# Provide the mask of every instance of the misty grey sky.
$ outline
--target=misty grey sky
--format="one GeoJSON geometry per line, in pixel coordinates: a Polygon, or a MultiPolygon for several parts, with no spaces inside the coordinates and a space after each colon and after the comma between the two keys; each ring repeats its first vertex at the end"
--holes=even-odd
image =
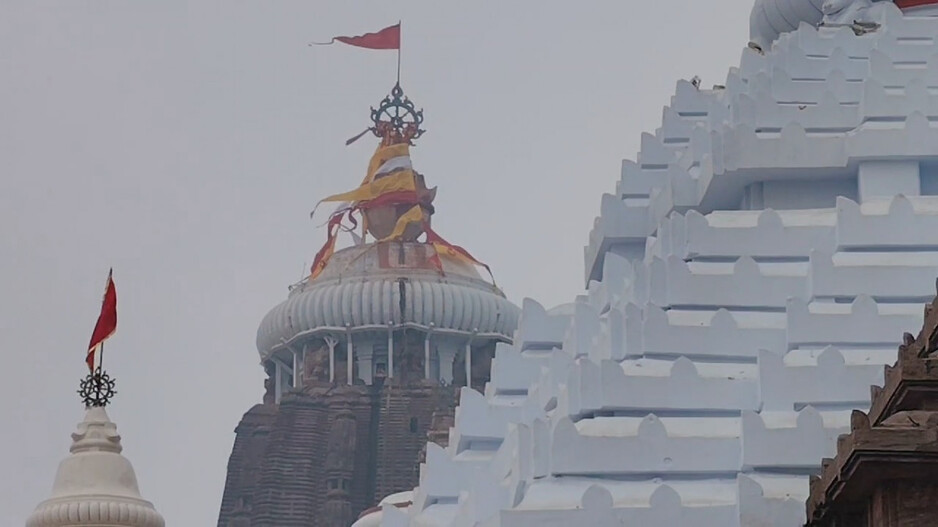
{"type": "Polygon", "coordinates": [[[603,193],[614,191],[622,158],[634,158],[642,132],[656,129],[678,78],[702,77],[705,86],[721,83],[747,43],[750,0],[486,1],[469,2],[225,1],[0,0],[0,348],[6,361],[0,389],[0,525],[21,525],[37,503],[48,496],[58,461],[67,454],[70,435],[83,413],[74,389],[84,372],[83,353],[95,320],[108,267],[114,266],[120,306],[119,332],[108,344],[105,365],[118,378],[120,394],[109,412],[118,425],[145,497],[153,501],[172,527],[215,525],[235,424],[262,393],[262,374],[254,344],[256,327],[267,310],[286,297],[286,285],[301,278],[325,236],[307,217],[317,199],[359,184],[375,142],[368,138],[346,148],[343,141],[368,125],[368,112],[394,85],[395,53],[337,46],[309,48],[306,42],[375,30],[403,20],[403,87],[425,111],[427,133],[413,151],[415,165],[439,191],[434,219],[438,232],[490,264],[500,285],[516,304],[530,296],[549,306],[570,301],[583,290],[583,250],[603,193]]]}

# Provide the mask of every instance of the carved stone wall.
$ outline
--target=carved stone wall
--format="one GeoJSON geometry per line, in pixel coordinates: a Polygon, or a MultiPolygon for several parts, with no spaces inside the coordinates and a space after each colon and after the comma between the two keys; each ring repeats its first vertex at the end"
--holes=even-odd
{"type": "Polygon", "coordinates": [[[267,444],[267,439],[277,414],[277,406],[271,404],[259,404],[250,409],[244,416],[235,430],[236,436],[231,455],[229,459],[227,475],[219,519],[218,527],[232,527],[249,526],[253,505],[254,494],[259,477],[261,463],[267,444]]]}
{"type": "Polygon", "coordinates": [[[370,386],[345,384],[344,350],[337,350],[337,376],[335,384],[324,380],[321,364],[328,363],[327,348],[306,356],[314,358],[305,365],[305,388],[285,394],[280,404],[257,405],[245,415],[237,429],[218,523],[218,527],[347,527],[363,512],[390,494],[411,489],[418,484],[418,460],[424,448],[435,415],[452,415],[455,399],[453,388],[423,379],[423,340],[405,337],[395,351],[395,377],[370,386]]]}

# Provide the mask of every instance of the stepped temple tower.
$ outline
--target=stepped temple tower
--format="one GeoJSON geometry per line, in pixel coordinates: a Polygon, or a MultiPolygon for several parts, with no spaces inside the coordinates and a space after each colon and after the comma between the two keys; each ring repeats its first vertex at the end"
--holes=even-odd
{"type": "MultiPolygon", "coordinates": [[[[383,525],[529,527],[547,525],[742,527],[805,525],[811,478],[819,475],[811,508],[813,525],[865,525],[851,515],[863,500],[888,505],[934,501],[933,489],[904,488],[877,498],[875,487],[890,477],[868,467],[895,467],[886,454],[859,464],[871,486],[841,486],[850,449],[861,453],[871,437],[899,436],[898,450],[934,442],[934,408],[900,394],[902,375],[923,376],[934,357],[904,358],[884,378],[884,366],[895,363],[902,334],[923,327],[922,306],[933,299],[938,261],[938,0],[757,0],[751,17],[752,41],[724,82],[708,89],[697,80],[680,82],[656,132],[643,135],[637,158],[625,161],[614,192],[604,196],[584,253],[588,293],[551,311],[527,300],[512,346],[498,347],[484,393],[463,389],[446,448],[430,443],[410,505],[387,502],[367,523],[383,525]],[[871,408],[871,385],[884,386],[868,418],[853,414],[871,408]],[[930,432],[908,432],[907,416],[930,432]],[[836,440],[852,430],[856,440],[836,440]]],[[[875,525],[927,525],[897,522],[875,525]]]]}
{"type": "Polygon", "coordinates": [[[497,343],[510,343],[518,321],[519,311],[496,286],[479,275],[480,264],[467,251],[444,240],[431,226],[435,193],[413,167],[409,151],[422,132],[423,114],[404,96],[399,84],[372,114],[371,132],[381,140],[359,188],[327,198],[323,202],[340,204],[328,221],[327,241],[316,256],[309,278],[290,287],[288,298],[269,312],[258,329],[257,347],[267,375],[265,400],[248,411],[237,428],[218,523],[219,527],[349,527],[362,512],[378,504],[384,496],[414,489],[418,480],[418,464],[426,449],[427,439],[452,419],[456,390],[466,386],[481,390],[487,381],[497,343]],[[341,232],[351,232],[354,244],[335,250],[341,232]]]}

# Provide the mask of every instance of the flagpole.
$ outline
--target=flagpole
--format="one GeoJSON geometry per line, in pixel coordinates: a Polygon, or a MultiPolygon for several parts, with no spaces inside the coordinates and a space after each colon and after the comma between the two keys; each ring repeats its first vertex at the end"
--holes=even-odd
{"type": "MultiPolygon", "coordinates": [[[[402,46],[399,40],[398,46],[397,69],[397,85],[400,86],[401,68],[401,50],[402,46]]],[[[399,28],[399,32],[401,28],[402,29],[401,25],[401,21],[400,19],[398,24],[399,28]]]]}

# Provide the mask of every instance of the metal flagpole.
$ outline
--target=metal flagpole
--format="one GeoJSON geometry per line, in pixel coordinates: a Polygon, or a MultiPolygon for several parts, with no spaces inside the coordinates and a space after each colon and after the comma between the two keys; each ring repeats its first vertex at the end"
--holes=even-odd
{"type": "Polygon", "coordinates": [[[400,19],[398,24],[399,28],[399,35],[397,65],[397,85],[400,85],[401,69],[401,53],[402,43],[400,42],[402,34],[402,25],[400,19]]]}

